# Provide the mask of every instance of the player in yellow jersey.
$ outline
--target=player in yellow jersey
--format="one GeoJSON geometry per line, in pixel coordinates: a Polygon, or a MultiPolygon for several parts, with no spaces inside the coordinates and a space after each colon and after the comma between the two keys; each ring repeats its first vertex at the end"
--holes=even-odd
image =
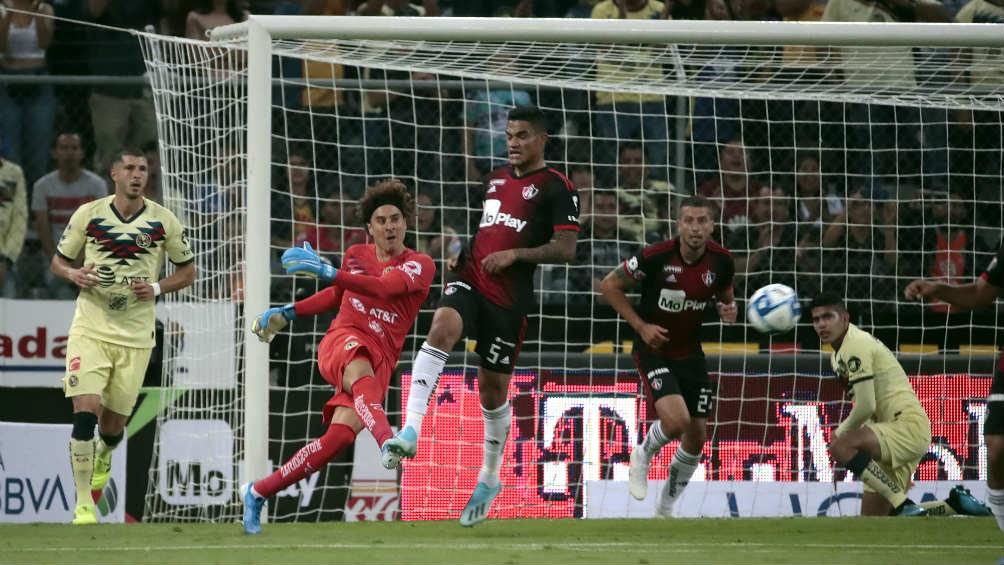
{"type": "Polygon", "coordinates": [[[832,346],[831,365],[837,377],[848,390],[854,404],[852,410],[831,435],[829,450],[833,457],[863,481],[861,515],[891,515],[908,516],[965,514],[987,516],[990,511],[960,486],[953,488],[947,500],[915,503],[907,497],[913,474],[931,444],[931,428],[929,418],[920,403],[902,367],[891,351],[878,339],[850,323],[850,317],[840,297],[822,294],[811,303],[811,313],[813,326],[822,343],[832,346]]]}
{"type": "Polygon", "coordinates": [[[110,475],[111,452],[122,440],[124,427],[138,395],[154,343],[155,316],[153,303],[159,294],[177,291],[195,282],[194,257],[180,222],[172,212],[142,196],[148,179],[147,161],[142,152],[127,149],[117,153],[110,174],[115,186],[114,195],[84,204],[74,212],[59,242],[51,263],[51,272],[76,284],[80,290],[67,344],[66,373],[63,379],[64,394],[73,400],[73,428],[70,441],[70,453],[76,491],[75,525],[97,523],[92,490],[99,495],[110,475]],[[177,266],[174,274],[160,280],[165,255],[177,266]],[[73,264],[83,251],[83,266],[75,269],[73,264]],[[98,441],[94,440],[95,423],[99,431],[98,441]]]}

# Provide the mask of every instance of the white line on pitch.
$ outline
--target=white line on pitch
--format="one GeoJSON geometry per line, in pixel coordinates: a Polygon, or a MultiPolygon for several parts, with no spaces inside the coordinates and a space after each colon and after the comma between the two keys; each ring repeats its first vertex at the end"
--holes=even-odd
{"type": "MultiPolygon", "coordinates": [[[[263,549],[287,549],[291,547],[315,549],[403,549],[442,548],[441,544],[391,544],[381,543],[351,544],[347,543],[305,544],[291,542],[286,544],[238,544],[147,546],[122,546],[88,547],[88,551],[157,551],[202,550],[263,549]]],[[[631,552],[658,550],[682,552],[706,551],[709,545],[751,549],[775,547],[788,544],[779,543],[709,542],[705,544],[651,543],[637,542],[583,542],[579,543],[543,543],[515,544],[520,549],[538,551],[548,549],[579,551],[615,547],[631,552]]],[[[798,546],[825,549],[865,550],[884,549],[999,549],[998,545],[934,544],[800,544],[798,546]]],[[[5,550],[16,552],[58,552],[79,551],[79,546],[67,547],[28,547],[24,548],[10,547],[5,550]]],[[[503,548],[501,543],[456,544],[451,548],[473,550],[503,548]]]]}

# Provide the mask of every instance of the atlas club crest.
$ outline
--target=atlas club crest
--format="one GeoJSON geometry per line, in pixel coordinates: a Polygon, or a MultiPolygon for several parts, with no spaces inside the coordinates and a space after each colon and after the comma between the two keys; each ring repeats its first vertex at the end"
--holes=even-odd
{"type": "Polygon", "coordinates": [[[522,195],[525,200],[531,200],[539,193],[539,189],[533,184],[531,184],[522,188],[522,195]]]}

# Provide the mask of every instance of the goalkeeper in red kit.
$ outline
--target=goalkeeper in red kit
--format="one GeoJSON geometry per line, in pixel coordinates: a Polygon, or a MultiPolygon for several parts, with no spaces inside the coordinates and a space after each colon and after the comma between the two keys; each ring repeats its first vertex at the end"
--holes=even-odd
{"type": "MultiPolygon", "coordinates": [[[[261,533],[261,511],[267,498],[320,469],[351,444],[365,426],[383,449],[392,432],[383,408],[384,397],[404,342],[434,279],[435,265],[429,256],[406,248],[403,243],[408,220],[414,216],[414,201],[401,181],[389,180],[368,189],[358,204],[360,215],[375,244],[356,244],[346,251],[340,269],[324,263],[309,245],[288,249],[281,258],[286,273],[312,276],[332,285],[306,299],[264,312],[252,323],[252,332],[267,343],[292,319],[338,309],[339,313],[320,343],[318,354],[318,367],[322,377],[335,387],[335,393],[323,408],[323,422],[329,426],[323,436],[302,448],[275,472],[242,488],[245,508],[243,523],[246,534],[261,533]]],[[[398,457],[385,457],[384,462],[396,465],[398,457]]]]}

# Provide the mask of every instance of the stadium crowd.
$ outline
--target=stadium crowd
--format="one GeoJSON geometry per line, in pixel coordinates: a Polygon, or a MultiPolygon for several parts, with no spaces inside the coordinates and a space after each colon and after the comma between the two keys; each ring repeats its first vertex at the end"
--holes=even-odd
{"type": "MultiPolygon", "coordinates": [[[[1000,201],[1002,120],[998,113],[835,102],[701,98],[682,101],[666,96],[498,86],[471,80],[471,87],[437,86],[435,75],[356,68],[281,58],[274,65],[288,83],[274,89],[275,125],[285,131],[313,131],[314,144],[277,142],[274,153],[272,246],[277,250],[307,241],[336,263],[344,248],[367,237],[353,217],[353,205],[367,185],[394,173],[412,187],[418,195],[418,236],[410,244],[441,262],[459,253],[480,214],[473,188],[489,170],[505,162],[504,116],[510,107],[527,103],[553,109],[548,161],[564,171],[581,190],[583,230],[573,264],[542,268],[539,299],[546,305],[587,308],[601,301],[597,283],[619,260],[644,243],[672,237],[671,210],[677,197],[696,192],[712,199],[719,208],[715,237],[737,255],[737,297],[771,281],[788,284],[807,297],[825,291],[871,303],[867,311],[893,313],[898,293],[911,278],[933,277],[955,282],[971,279],[985,267],[1000,238],[1001,208],[979,203],[1000,201]],[[373,81],[412,79],[417,88],[304,88],[290,81],[334,78],[373,81]],[[337,154],[318,145],[338,143],[337,154]]],[[[48,275],[48,260],[73,209],[107,192],[108,156],[120,145],[141,147],[151,164],[150,198],[161,199],[157,129],[151,94],[139,78],[146,71],[138,40],[127,32],[85,26],[49,16],[200,39],[213,27],[245,19],[249,13],[365,15],[869,21],[1003,22],[1001,6],[988,0],[877,0],[863,3],[850,0],[539,0],[367,0],[242,1],[238,0],[4,0],[0,23],[3,71],[0,77],[0,211],[0,297],[73,298],[74,289],[48,275]],[[95,78],[90,84],[31,83],[31,76],[85,74],[95,78]]],[[[206,180],[204,195],[194,206],[211,217],[233,206],[240,149],[232,145],[206,180]]],[[[783,65],[809,69],[820,53],[788,47],[776,54],[783,65]]],[[[923,54],[914,49],[912,64],[887,79],[890,84],[924,80],[923,54]]],[[[707,81],[742,70],[711,63],[693,72],[707,81]]],[[[501,53],[488,62],[498,66],[521,64],[501,53]]],[[[993,77],[969,76],[967,81],[1004,81],[1004,71],[993,77]]],[[[594,73],[612,72],[599,60],[594,73]]]]}

